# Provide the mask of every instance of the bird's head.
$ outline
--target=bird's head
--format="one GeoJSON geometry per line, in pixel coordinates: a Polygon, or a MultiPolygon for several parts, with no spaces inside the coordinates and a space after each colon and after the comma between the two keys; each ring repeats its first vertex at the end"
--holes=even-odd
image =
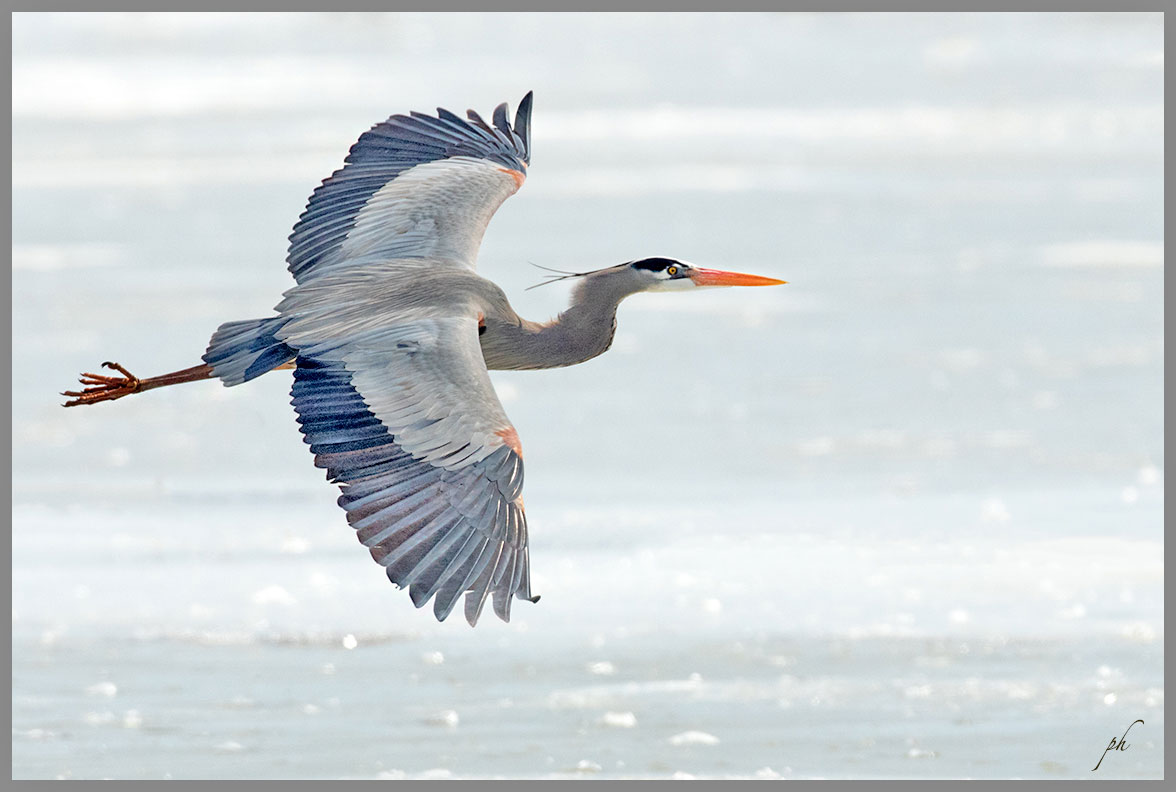
{"type": "Polygon", "coordinates": [[[618,301],[630,295],[642,292],[681,291],[704,287],[731,286],[764,286],[785,284],[783,280],[760,276],[702,268],[681,260],[663,257],[649,257],[587,272],[568,272],[535,265],[554,274],[531,288],[569,279],[578,279],[575,301],[586,300],[588,294],[598,295],[605,294],[618,301]]]}
{"type": "Polygon", "coordinates": [[[653,257],[635,260],[622,265],[618,269],[631,271],[630,277],[635,279],[640,291],[672,291],[689,290],[700,287],[737,286],[763,286],[783,284],[787,282],[773,278],[702,268],[681,260],[663,257],[653,257]]]}

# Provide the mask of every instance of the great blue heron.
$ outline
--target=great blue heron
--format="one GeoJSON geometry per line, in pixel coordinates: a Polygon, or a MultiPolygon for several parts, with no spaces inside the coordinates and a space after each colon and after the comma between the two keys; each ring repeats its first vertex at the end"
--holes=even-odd
{"type": "Polygon", "coordinates": [[[103,363],[118,375],[84,374],[66,406],[97,403],[163,386],[217,377],[231,387],[275,369],[294,369],[292,403],[316,463],[343,490],[338,502],[361,541],[395,584],[407,588],[417,608],[433,597],[435,617],[444,621],[464,592],[466,620],[474,626],[491,591],[496,615],[508,622],[512,596],[531,600],[527,528],[522,499],[523,468],[521,444],[493,389],[487,369],[549,369],[583,362],[607,351],[613,338],[618,304],[632,293],[717,286],[782,284],[777,279],[705,269],[669,257],[645,258],[589,272],[562,274],[577,279],[569,307],[550,323],[536,323],[519,317],[500,288],[475,272],[476,251],[496,209],[523,185],[530,162],[532,94],[525,95],[510,125],[505,102],[496,108],[489,124],[471,109],[468,121],[440,108],[437,115],[394,115],[361,135],[343,165],[314,191],[289,240],[288,267],[297,283],[276,307],[277,317],[225,323],[214,333],[200,366],[141,380],[116,363],[103,363]]]}

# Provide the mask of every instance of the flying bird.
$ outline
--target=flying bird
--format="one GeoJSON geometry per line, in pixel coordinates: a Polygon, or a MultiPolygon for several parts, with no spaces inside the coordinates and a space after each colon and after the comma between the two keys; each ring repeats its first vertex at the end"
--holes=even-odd
{"type": "Polygon", "coordinates": [[[84,373],[65,406],[93,404],[164,386],[215,378],[232,387],[277,369],[293,369],[292,405],[315,462],[342,491],[338,501],[359,538],[395,585],[406,589],[417,608],[432,599],[436,619],[445,620],[463,594],[465,619],[474,626],[491,594],[496,615],[508,622],[513,597],[532,601],[527,523],[523,506],[523,447],[491,384],[488,371],[556,368],[584,362],[608,350],[615,332],[618,303],[637,292],[690,291],[700,287],[781,285],[777,279],[701,268],[670,257],[643,258],[584,273],[559,273],[549,280],[574,279],[570,305],[552,321],[541,323],[520,318],[499,286],[475,272],[476,253],[492,215],[525,181],[531,161],[531,93],[526,94],[511,123],[505,103],[496,108],[489,123],[471,109],[466,120],[440,107],[436,114],[394,115],[361,135],[340,168],[315,189],[289,240],[287,264],[296,282],[276,307],[277,316],[222,324],[213,335],[199,366],[140,380],[117,363],[103,363],[114,375],[84,373]]]}

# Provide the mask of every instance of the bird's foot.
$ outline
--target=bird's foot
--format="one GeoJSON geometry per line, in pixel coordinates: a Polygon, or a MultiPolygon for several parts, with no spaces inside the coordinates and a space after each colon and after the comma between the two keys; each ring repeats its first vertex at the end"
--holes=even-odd
{"type": "Polygon", "coordinates": [[[72,398],[63,405],[67,407],[96,403],[101,401],[112,400],[138,392],[143,382],[119,364],[107,361],[102,366],[118,372],[121,376],[109,376],[91,373],[83,373],[79,379],[84,388],[80,391],[66,391],[61,394],[72,398]]]}

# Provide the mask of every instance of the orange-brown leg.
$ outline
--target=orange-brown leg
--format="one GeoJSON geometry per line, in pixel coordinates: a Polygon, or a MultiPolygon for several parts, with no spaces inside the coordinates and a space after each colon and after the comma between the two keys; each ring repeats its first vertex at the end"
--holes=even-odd
{"type": "Polygon", "coordinates": [[[84,387],[81,391],[66,391],[61,394],[72,398],[62,406],[70,407],[89,404],[121,398],[125,396],[160,387],[212,378],[213,374],[212,367],[204,364],[152,378],[138,379],[120,364],[107,361],[102,366],[118,372],[121,376],[110,376],[83,372],[79,380],[84,387]]]}

